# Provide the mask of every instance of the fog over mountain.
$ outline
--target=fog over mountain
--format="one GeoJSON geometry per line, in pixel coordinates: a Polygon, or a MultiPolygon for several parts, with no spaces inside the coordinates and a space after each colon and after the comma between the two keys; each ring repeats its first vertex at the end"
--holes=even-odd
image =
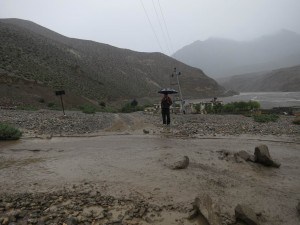
{"type": "Polygon", "coordinates": [[[281,30],[281,31],[271,35],[261,37],[251,41],[236,41],[227,39],[211,38],[204,41],[198,41],[186,46],[174,53],[173,57],[187,64],[201,69],[211,77],[215,78],[241,74],[251,73],[265,71],[287,67],[295,66],[300,64],[300,34],[287,30],[281,30]]]}
{"type": "Polygon", "coordinates": [[[217,79],[218,82],[226,88],[241,92],[274,92],[278,91],[283,92],[300,92],[300,65],[291,67],[265,72],[245,74],[241,75],[237,75],[229,77],[225,77],[217,79]]]}

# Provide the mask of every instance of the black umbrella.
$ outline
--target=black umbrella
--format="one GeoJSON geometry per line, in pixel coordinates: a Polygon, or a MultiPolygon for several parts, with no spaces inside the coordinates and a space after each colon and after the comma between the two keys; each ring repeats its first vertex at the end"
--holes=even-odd
{"type": "Polygon", "coordinates": [[[170,88],[165,88],[159,91],[158,92],[158,93],[163,94],[174,94],[179,93],[175,90],[170,88]]]}

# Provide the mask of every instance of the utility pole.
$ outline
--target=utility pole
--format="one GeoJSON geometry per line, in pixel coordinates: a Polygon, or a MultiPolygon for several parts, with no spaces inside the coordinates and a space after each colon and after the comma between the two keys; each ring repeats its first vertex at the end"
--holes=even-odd
{"type": "Polygon", "coordinates": [[[179,89],[180,101],[180,111],[184,113],[185,115],[185,110],[183,110],[184,101],[183,98],[180,85],[179,79],[179,75],[181,75],[181,72],[177,72],[176,66],[175,68],[174,66],[174,70],[172,74],[172,77],[176,76],[178,88],[179,89]]]}

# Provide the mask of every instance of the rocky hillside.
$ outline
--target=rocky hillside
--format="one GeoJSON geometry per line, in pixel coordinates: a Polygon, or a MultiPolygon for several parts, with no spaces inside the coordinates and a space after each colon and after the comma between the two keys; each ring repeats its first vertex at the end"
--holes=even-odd
{"type": "Polygon", "coordinates": [[[203,41],[198,41],[186,46],[174,53],[173,57],[189,65],[202,69],[205,73],[214,78],[236,75],[241,74],[252,73],[264,71],[268,71],[281,68],[295,66],[300,64],[300,35],[294,32],[286,30],[284,30],[272,35],[266,36],[250,41],[236,41],[227,39],[213,38],[203,41]]]}
{"type": "MultiPolygon", "coordinates": [[[[180,80],[182,85],[182,90],[184,97],[189,98],[190,97],[195,98],[213,96],[219,96],[223,94],[224,88],[218,85],[216,81],[208,77],[199,69],[188,66],[174,59],[160,53],[146,53],[136,52],[126,49],[121,49],[105,44],[89,41],[70,38],[61,35],[31,22],[17,19],[0,19],[0,71],[1,77],[13,77],[38,84],[42,87],[46,87],[52,90],[58,90],[63,89],[67,92],[75,96],[82,96],[97,101],[112,101],[137,98],[150,97],[158,97],[157,91],[162,87],[170,86],[170,76],[173,70],[173,67],[177,67],[181,72],[180,80]]],[[[4,80],[1,85],[5,85],[4,80]]]]}
{"type": "Polygon", "coordinates": [[[226,88],[241,92],[264,92],[275,91],[296,92],[300,92],[300,65],[294,67],[284,68],[277,70],[266,72],[251,74],[238,75],[226,78],[218,79],[218,82],[226,88]]]}

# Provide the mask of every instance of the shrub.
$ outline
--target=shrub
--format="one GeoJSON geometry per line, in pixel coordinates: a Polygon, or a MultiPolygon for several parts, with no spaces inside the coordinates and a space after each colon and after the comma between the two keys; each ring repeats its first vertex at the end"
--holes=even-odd
{"type": "Polygon", "coordinates": [[[129,113],[139,111],[143,111],[145,107],[143,106],[137,106],[139,105],[134,106],[130,103],[125,104],[121,109],[121,112],[125,113],[129,113]]]}
{"type": "Polygon", "coordinates": [[[79,107],[82,112],[88,114],[94,114],[96,112],[96,108],[94,106],[90,105],[84,105],[79,107]]]}
{"type": "Polygon", "coordinates": [[[255,115],[253,116],[254,120],[254,121],[262,123],[272,122],[276,122],[278,120],[279,116],[280,115],[274,114],[263,114],[259,115],[255,115]]]}
{"type": "Polygon", "coordinates": [[[12,126],[5,124],[0,122],[0,140],[18,140],[21,136],[22,135],[21,131],[20,131],[12,126]]]}
{"type": "Polygon", "coordinates": [[[99,105],[103,107],[106,107],[106,103],[102,101],[103,102],[99,102],[99,105]]]}
{"type": "Polygon", "coordinates": [[[298,116],[293,120],[293,124],[300,125],[300,116],[298,116]]]}
{"type": "Polygon", "coordinates": [[[45,100],[43,98],[39,98],[38,101],[38,102],[43,103],[45,103],[45,100]]]}
{"type": "Polygon", "coordinates": [[[55,106],[55,103],[51,102],[50,102],[46,105],[50,108],[51,108],[55,106]]]}
{"type": "Polygon", "coordinates": [[[17,109],[20,110],[35,111],[39,110],[38,109],[37,107],[30,105],[20,105],[22,106],[18,106],[17,109]]]}
{"type": "Polygon", "coordinates": [[[133,107],[136,107],[138,104],[137,100],[135,98],[131,103],[132,108],[133,107]]]}
{"type": "Polygon", "coordinates": [[[255,110],[260,108],[260,103],[255,101],[249,101],[247,102],[241,101],[237,102],[234,102],[228,103],[222,106],[221,109],[223,112],[232,113],[237,113],[242,112],[255,110]]]}
{"type": "Polygon", "coordinates": [[[200,104],[195,104],[194,109],[195,107],[196,112],[199,113],[201,109],[201,108],[200,104]]]}

